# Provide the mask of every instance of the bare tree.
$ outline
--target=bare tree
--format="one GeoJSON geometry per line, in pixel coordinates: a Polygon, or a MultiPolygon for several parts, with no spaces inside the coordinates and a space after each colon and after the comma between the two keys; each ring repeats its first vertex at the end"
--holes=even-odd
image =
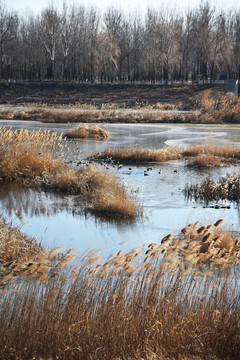
{"type": "Polygon", "coordinates": [[[47,71],[47,75],[46,73],[47,78],[54,79],[55,75],[55,58],[58,50],[59,44],[59,38],[60,20],[59,16],[57,12],[52,6],[42,11],[39,21],[39,38],[42,45],[43,45],[47,55],[48,62],[47,71]]]}
{"type": "Polygon", "coordinates": [[[134,80],[138,81],[144,79],[144,60],[146,52],[144,38],[144,27],[141,20],[139,16],[134,16],[133,19],[129,36],[130,38],[129,42],[130,46],[127,66],[128,78],[130,80],[134,80]]]}
{"type": "Polygon", "coordinates": [[[18,18],[16,14],[8,12],[6,9],[4,2],[0,0],[0,73],[1,79],[4,78],[4,68],[6,71],[6,75],[10,75],[9,71],[7,71],[7,69],[11,64],[11,56],[10,51],[11,53],[12,45],[13,43],[16,38],[18,26],[18,18]]]}
{"type": "Polygon", "coordinates": [[[233,75],[239,79],[240,79],[240,45],[239,41],[240,37],[240,11],[236,12],[235,12],[233,19],[232,32],[232,37],[233,55],[233,75]]]}
{"type": "Polygon", "coordinates": [[[208,2],[202,3],[197,9],[189,11],[181,15],[177,14],[172,11],[148,9],[144,20],[136,14],[125,15],[118,9],[111,7],[102,15],[93,7],[88,9],[83,6],[70,5],[64,0],[62,10],[58,9],[52,5],[48,7],[39,15],[30,15],[20,18],[13,12],[8,11],[4,2],[0,0],[0,78],[33,79],[56,79],[64,81],[123,81],[130,80],[155,82],[163,79],[167,82],[172,80],[205,79],[209,77],[216,80],[221,73],[226,73],[230,76],[240,76],[240,12],[224,12],[220,14],[208,2]]]}

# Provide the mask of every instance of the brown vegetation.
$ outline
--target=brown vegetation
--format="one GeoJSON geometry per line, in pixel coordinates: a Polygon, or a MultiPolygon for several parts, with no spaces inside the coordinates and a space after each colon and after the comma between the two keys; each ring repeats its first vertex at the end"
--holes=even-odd
{"type": "Polygon", "coordinates": [[[122,187],[113,175],[101,170],[96,166],[83,167],[77,168],[69,167],[63,164],[62,157],[56,157],[58,150],[59,154],[68,145],[65,141],[55,133],[40,130],[29,132],[26,130],[20,130],[14,131],[3,128],[0,131],[0,181],[15,181],[20,183],[25,186],[31,186],[48,190],[60,191],[71,194],[82,195],[79,204],[83,203],[87,209],[111,216],[117,216],[130,218],[134,218],[138,212],[134,200],[130,198],[123,186],[122,187]]]}
{"type": "MultiPolygon", "coordinates": [[[[54,259],[52,267],[42,266],[42,276],[31,276],[31,263],[24,274],[12,272],[1,278],[0,336],[1,340],[0,357],[6,360],[15,358],[24,359],[52,359],[57,358],[69,360],[74,359],[159,359],[215,360],[226,359],[237,360],[240,352],[239,324],[238,279],[236,269],[239,261],[240,241],[235,235],[220,228],[221,222],[200,227],[199,222],[186,226],[179,235],[170,234],[164,237],[160,243],[150,243],[143,249],[133,249],[125,253],[121,250],[116,254],[111,254],[106,261],[102,261],[101,253],[95,249],[83,254],[80,263],[68,266],[73,257],[71,250],[58,260],[54,259]]],[[[49,256],[56,255],[56,249],[49,256]]]]}
{"type": "Polygon", "coordinates": [[[187,199],[195,199],[195,201],[202,201],[208,204],[210,201],[228,200],[232,201],[239,202],[240,198],[240,176],[236,174],[228,174],[221,178],[217,182],[209,178],[205,179],[201,184],[187,184],[184,190],[184,193],[187,199]]]}
{"type": "Polygon", "coordinates": [[[29,279],[37,278],[41,280],[44,280],[53,274],[55,270],[63,260],[68,260],[71,250],[64,254],[64,253],[59,254],[60,248],[57,248],[53,250],[45,250],[36,239],[27,237],[21,233],[19,229],[15,228],[10,224],[6,224],[4,220],[0,218],[0,286],[7,283],[9,284],[13,282],[18,278],[25,276],[29,279]]]}
{"type": "Polygon", "coordinates": [[[147,162],[164,162],[170,160],[179,159],[182,157],[180,149],[171,147],[165,147],[161,149],[157,150],[145,148],[141,148],[135,147],[137,148],[109,148],[102,152],[90,155],[90,159],[101,159],[112,160],[122,162],[136,163],[147,162]]]}
{"type": "Polygon", "coordinates": [[[0,278],[6,274],[8,268],[13,266],[20,259],[24,258],[30,260],[37,256],[43,252],[42,248],[34,239],[30,239],[23,235],[16,229],[10,225],[6,225],[3,219],[0,218],[0,278]]]}
{"type": "Polygon", "coordinates": [[[222,164],[235,164],[239,162],[240,158],[240,146],[235,144],[217,145],[213,145],[209,144],[207,145],[197,145],[191,146],[182,151],[182,156],[189,159],[188,165],[192,166],[201,167],[208,167],[206,166],[212,167],[219,166],[222,164]]]}
{"type": "MultiPolygon", "coordinates": [[[[81,122],[85,123],[108,122],[125,122],[130,123],[147,122],[154,123],[158,122],[189,123],[207,122],[206,108],[212,107],[210,105],[206,106],[206,94],[211,94],[211,98],[217,103],[221,103],[222,99],[224,99],[225,85],[201,85],[197,84],[185,85],[159,85],[154,84],[150,85],[117,84],[113,85],[84,85],[78,86],[72,85],[48,84],[46,83],[42,92],[42,85],[34,84],[16,84],[12,87],[1,84],[0,100],[4,105],[6,102],[7,107],[0,108],[0,119],[8,119],[37,120],[47,122],[81,122]],[[8,105],[22,105],[22,108],[15,108],[8,105]],[[184,112],[181,110],[194,110],[189,112],[184,112]],[[99,105],[102,105],[99,111],[99,105]]],[[[223,122],[217,114],[217,116],[208,116],[209,122],[214,123],[223,122]]],[[[226,111],[228,108],[227,103],[223,100],[226,111]]],[[[229,103],[229,110],[232,111],[232,104],[229,103]]]]}
{"type": "Polygon", "coordinates": [[[240,123],[240,102],[239,98],[232,95],[233,94],[222,95],[217,97],[213,95],[211,89],[207,89],[198,94],[195,99],[195,104],[196,108],[200,110],[200,112],[197,116],[200,123],[240,123]]]}
{"type": "Polygon", "coordinates": [[[106,160],[131,163],[152,162],[163,162],[171,160],[177,160],[182,159],[186,161],[189,166],[204,167],[220,166],[222,164],[237,163],[240,158],[240,146],[227,144],[222,146],[212,145],[201,146],[199,145],[191,146],[185,149],[177,147],[165,147],[158,150],[146,148],[108,148],[102,152],[90,155],[90,159],[106,159],[106,160]]]}
{"type": "Polygon", "coordinates": [[[183,123],[192,122],[195,118],[194,112],[190,113],[184,113],[180,111],[170,112],[164,112],[161,110],[152,110],[151,108],[130,110],[126,109],[104,110],[89,109],[85,110],[81,109],[77,111],[76,109],[56,108],[37,107],[33,109],[15,110],[10,108],[1,110],[0,107],[0,119],[7,120],[33,120],[48,123],[74,123],[78,122],[85,123],[127,123],[153,123],[160,122],[183,123]]]}
{"type": "Polygon", "coordinates": [[[81,126],[74,129],[68,130],[66,133],[66,137],[69,138],[93,139],[105,139],[109,137],[109,133],[104,129],[101,128],[97,126],[81,126]]]}

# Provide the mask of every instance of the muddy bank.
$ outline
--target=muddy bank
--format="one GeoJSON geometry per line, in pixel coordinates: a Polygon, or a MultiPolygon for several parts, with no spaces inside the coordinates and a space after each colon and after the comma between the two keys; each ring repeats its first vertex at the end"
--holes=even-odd
{"type": "Polygon", "coordinates": [[[167,85],[157,84],[94,84],[92,85],[88,84],[50,83],[41,82],[37,83],[18,83],[10,84],[0,83],[0,104],[17,105],[27,105],[34,104],[50,106],[70,105],[74,107],[78,107],[83,105],[97,108],[101,105],[116,108],[130,108],[148,106],[163,109],[168,109],[191,110],[194,106],[194,97],[206,89],[211,89],[213,96],[219,97],[225,93],[225,84],[171,84],[167,85]]]}

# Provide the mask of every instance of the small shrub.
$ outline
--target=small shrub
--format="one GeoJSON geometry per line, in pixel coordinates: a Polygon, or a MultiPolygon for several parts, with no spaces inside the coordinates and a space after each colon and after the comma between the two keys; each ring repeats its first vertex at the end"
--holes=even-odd
{"type": "Polygon", "coordinates": [[[81,126],[74,129],[67,131],[66,136],[69,138],[76,138],[89,139],[87,138],[94,139],[107,139],[105,138],[109,137],[109,133],[106,130],[96,126],[81,126]]]}

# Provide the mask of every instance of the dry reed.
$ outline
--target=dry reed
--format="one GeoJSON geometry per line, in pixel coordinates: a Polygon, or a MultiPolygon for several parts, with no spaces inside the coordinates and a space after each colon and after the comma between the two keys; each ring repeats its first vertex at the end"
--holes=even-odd
{"type": "Polygon", "coordinates": [[[68,130],[66,133],[66,137],[71,138],[91,139],[105,139],[109,137],[109,133],[104,129],[101,128],[97,126],[90,126],[84,125],[86,126],[81,126],[74,129],[68,130]]]}
{"type": "Polygon", "coordinates": [[[219,166],[223,164],[236,163],[240,160],[240,146],[228,144],[220,146],[208,144],[203,146],[198,145],[187,147],[189,148],[169,147],[166,146],[161,149],[139,148],[141,147],[129,148],[108,148],[102,152],[91,154],[89,158],[94,160],[103,159],[125,163],[163,162],[174,160],[184,159],[188,166],[203,167],[208,167],[219,166]]]}
{"type": "Polygon", "coordinates": [[[187,199],[195,199],[195,201],[199,201],[204,202],[208,204],[212,201],[217,201],[221,200],[224,201],[228,200],[237,202],[238,204],[240,197],[240,179],[239,175],[235,174],[228,174],[223,177],[216,181],[215,181],[210,178],[205,179],[201,184],[187,184],[184,189],[184,194],[187,199]]]}
{"type": "Polygon", "coordinates": [[[181,123],[190,122],[195,119],[192,113],[182,113],[177,111],[175,112],[164,112],[161,110],[152,110],[152,108],[147,108],[143,111],[136,106],[135,110],[116,109],[108,107],[108,109],[102,110],[98,110],[94,109],[90,106],[88,109],[84,109],[84,111],[77,111],[73,109],[65,109],[37,107],[33,109],[26,109],[17,111],[9,109],[7,110],[0,110],[0,119],[19,120],[28,120],[39,121],[47,123],[74,123],[78,122],[85,123],[135,123],[143,123],[170,122],[175,123],[179,122],[181,123]]]}
{"type": "MultiPolygon", "coordinates": [[[[102,359],[182,359],[212,359],[216,360],[225,359],[238,360],[240,349],[239,326],[239,290],[237,270],[237,263],[239,259],[239,243],[233,234],[218,228],[213,234],[213,238],[221,238],[222,244],[202,243],[203,235],[198,234],[191,238],[190,233],[186,234],[181,233],[172,238],[170,243],[155,244],[151,243],[141,250],[133,249],[125,253],[111,254],[106,262],[101,262],[99,250],[91,250],[83,255],[79,264],[70,265],[67,261],[72,260],[71,253],[65,259],[58,260],[53,267],[39,277],[31,277],[40,265],[36,264],[26,277],[15,276],[13,284],[6,275],[4,285],[0,289],[1,294],[0,307],[0,357],[6,360],[15,359],[87,359],[97,360],[102,359]]],[[[191,230],[198,225],[192,223],[191,230]]]]}
{"type": "Polygon", "coordinates": [[[48,276],[64,261],[68,260],[69,253],[59,255],[60,247],[50,251],[45,250],[41,244],[36,239],[28,237],[21,233],[19,229],[14,227],[10,224],[7,224],[1,217],[0,222],[0,285],[14,281],[18,277],[26,276],[31,278],[36,277],[40,278],[48,276]]]}
{"type": "Polygon", "coordinates": [[[228,94],[223,96],[217,97],[212,94],[212,90],[208,89],[201,92],[195,99],[195,104],[196,108],[200,110],[197,116],[199,122],[206,123],[240,123],[240,102],[239,98],[232,95],[233,94],[228,94]]]}
{"type": "Polygon", "coordinates": [[[135,147],[137,148],[109,148],[102,152],[90,155],[90,159],[101,159],[112,160],[122,162],[134,163],[149,162],[162,162],[179,159],[182,157],[181,152],[177,147],[165,147],[161,149],[157,150],[145,148],[141,148],[135,147]]]}
{"type": "Polygon", "coordinates": [[[84,203],[85,207],[93,212],[105,214],[115,217],[119,216],[134,219],[139,212],[133,199],[112,174],[102,170],[96,166],[75,168],[64,165],[62,161],[63,155],[60,158],[55,156],[64,151],[68,143],[56,134],[48,131],[34,131],[20,130],[14,131],[3,128],[0,131],[0,181],[15,181],[25,186],[29,186],[71,194],[81,195],[83,199],[80,199],[79,204],[84,203]]]}

